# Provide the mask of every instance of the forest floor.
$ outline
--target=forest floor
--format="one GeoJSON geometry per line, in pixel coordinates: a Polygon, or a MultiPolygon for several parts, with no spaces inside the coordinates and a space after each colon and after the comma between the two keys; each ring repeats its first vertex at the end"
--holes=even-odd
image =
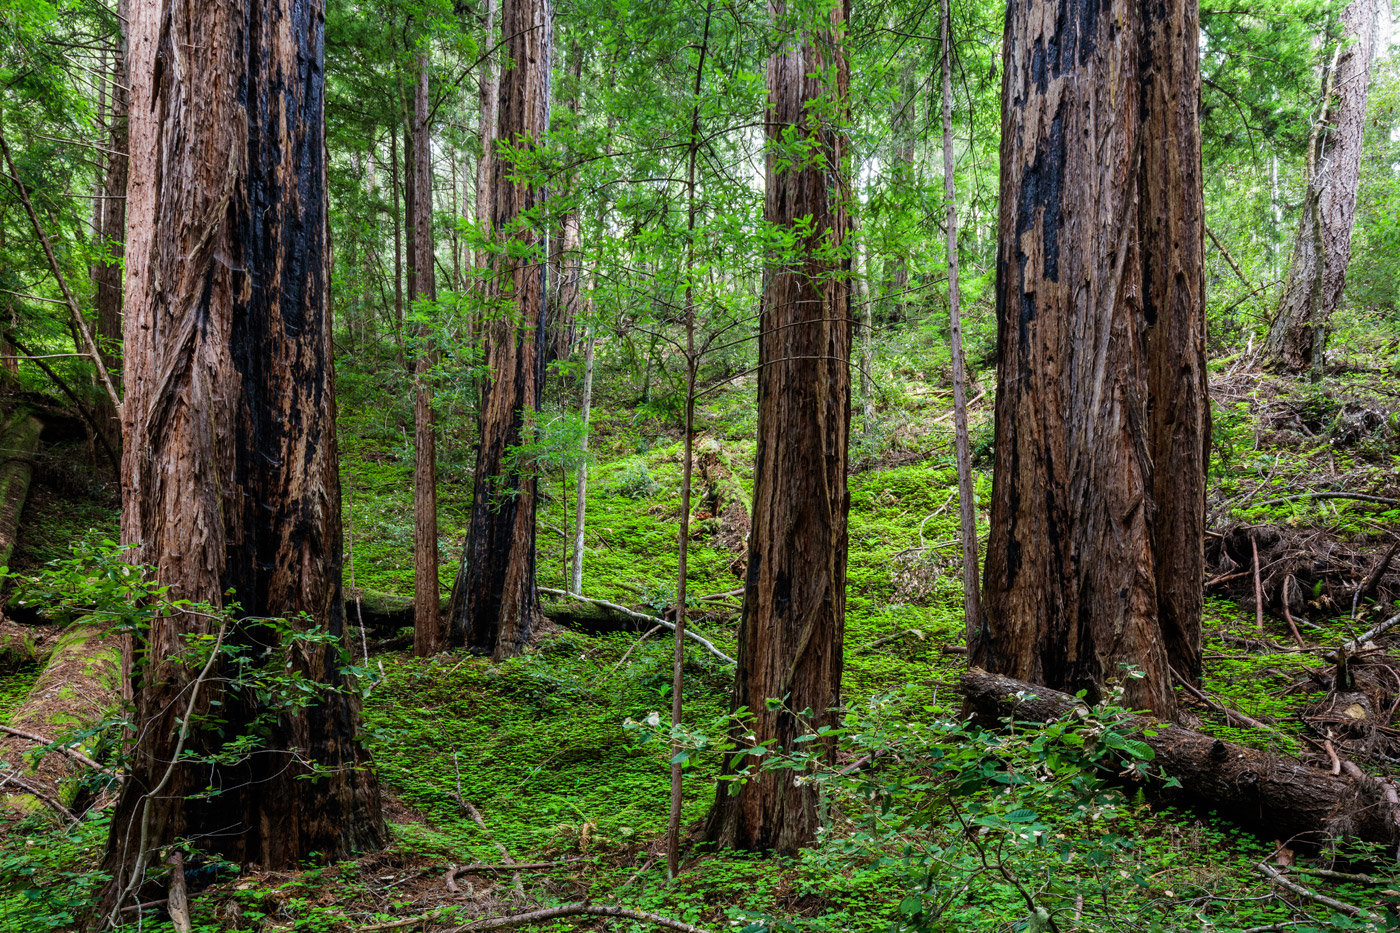
{"type": "MultiPolygon", "coordinates": [[[[616,626],[555,623],[545,626],[527,654],[499,665],[455,652],[418,660],[399,650],[369,654],[379,678],[364,707],[370,742],[385,793],[391,845],[357,860],[292,873],[208,874],[192,901],[197,930],[323,931],[384,929],[387,922],[431,914],[425,929],[443,929],[479,916],[588,899],[653,912],[715,930],[1024,929],[1029,890],[1060,930],[1221,930],[1387,928],[1400,887],[1309,877],[1307,887],[1390,917],[1369,922],[1283,891],[1255,868],[1285,842],[1246,833],[1223,815],[1174,809],[1139,794],[1120,798],[1089,819],[1041,811],[1035,837],[1008,835],[990,870],[968,872],[942,816],[913,803],[882,836],[851,821],[796,860],[706,852],[689,833],[681,876],[668,885],[661,843],[667,817],[669,749],[636,724],[670,709],[671,643],[616,626]],[[1050,838],[1115,840],[1074,852],[1043,843],[1050,838]],[[530,865],[517,873],[479,867],[448,878],[452,867],[513,862],[530,865]]],[[[1400,648],[1363,652],[1352,667],[1375,713],[1343,733],[1334,710],[1320,708],[1334,672],[1322,655],[1366,626],[1352,619],[1351,598],[1400,531],[1400,509],[1392,502],[1314,497],[1316,490],[1392,499],[1400,494],[1400,378],[1392,372],[1336,371],[1317,383],[1295,383],[1212,365],[1214,404],[1205,695],[1270,727],[1253,729],[1183,694],[1183,704],[1205,732],[1326,763],[1321,739],[1375,772],[1400,757],[1390,717],[1400,703],[1400,648]],[[1256,621],[1252,542],[1259,550],[1264,629],[1256,621]],[[1303,645],[1281,616],[1286,602],[1303,645]]],[[[844,705],[902,729],[935,733],[957,717],[963,617],[949,395],[916,371],[895,369],[885,383],[875,419],[854,426],[844,705]]],[[[681,447],[671,412],[617,397],[595,408],[583,593],[662,614],[674,606],[681,447]]],[[[694,628],[733,655],[755,426],[750,386],[712,398],[699,414],[697,453],[703,468],[690,567],[695,605],[694,628]]],[[[401,419],[352,400],[341,408],[348,590],[404,596],[412,594],[411,449],[401,419]]],[[[42,813],[9,823],[0,842],[0,928],[18,931],[64,929],[85,914],[96,882],[95,861],[108,825],[100,815],[64,830],[42,813]]],[[[116,537],[112,493],[76,478],[63,451],[52,451],[38,472],[16,556],[16,573],[32,574],[84,537],[116,537]]],[[[731,681],[730,666],[691,644],[686,651],[686,721],[710,736],[722,735],[731,681]]],[[[450,587],[469,505],[469,446],[444,438],[441,498],[444,591],[450,587]]],[[[539,584],[563,588],[572,483],[556,474],[545,479],[540,516],[539,584]]],[[[696,829],[716,794],[717,756],[700,754],[687,762],[683,826],[696,829]]],[[[973,408],[979,502],[990,495],[989,401],[973,408]]],[[[1380,872],[1365,850],[1330,847],[1297,855],[1298,865],[1363,864],[1380,872]]],[[[0,671],[0,722],[24,696],[37,671],[0,671]]],[[[642,930],[630,920],[559,921],[526,929],[642,930]]],[[[1370,602],[1391,605],[1400,594],[1400,566],[1386,573],[1370,602]]],[[[170,929],[158,908],[139,921],[142,930],[170,929]]],[[[370,632],[364,645],[391,641],[394,633],[370,632]]]]}

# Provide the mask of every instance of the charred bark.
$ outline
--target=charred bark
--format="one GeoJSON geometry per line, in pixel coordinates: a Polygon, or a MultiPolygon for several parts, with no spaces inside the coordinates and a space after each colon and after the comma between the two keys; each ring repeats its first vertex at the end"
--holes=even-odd
{"type": "Polygon", "coordinates": [[[1152,464],[1152,538],[1157,596],[1157,619],[1169,665],[1186,680],[1198,684],[1201,671],[1201,616],[1203,599],[1206,477],[1210,440],[1210,413],[1205,353],[1204,217],[1199,108],[1198,0],[1156,0],[1143,6],[1142,102],[1143,132],[1139,211],[1143,274],[1142,303],[1147,331],[1149,439],[1152,464]]]}
{"type": "Polygon", "coordinates": [[[1062,690],[1093,690],[1122,675],[1120,664],[1136,665],[1143,677],[1127,681],[1127,703],[1170,717],[1174,708],[1172,685],[1158,624],[1151,521],[1152,467],[1147,402],[1148,384],[1137,200],[1141,141],[1140,7],[1125,0],[1090,5],[1072,0],[1033,0],[1008,6],[1005,35],[997,301],[999,359],[992,514],[985,571],[986,627],[970,646],[973,664],[1062,690]]]}
{"type": "MultiPolygon", "coordinates": [[[[849,78],[843,44],[847,11],[837,3],[827,24],[800,28],[769,58],[765,221],[783,228],[808,223],[792,254],[775,260],[768,271],[761,309],[758,390],[759,420],[751,532],[733,708],[750,710],[748,728],[760,743],[775,740],[777,748],[790,751],[802,733],[836,721],[842,669],[849,495],[846,484],[850,406],[849,356],[853,345],[849,279],[848,152],[844,129],[849,78]]],[[[721,784],[705,831],[708,839],[741,849],[793,852],[813,838],[818,825],[816,788],[795,785],[789,772],[769,772],[756,775],[731,794],[728,781],[721,784]]],[[[788,16],[782,0],[772,7],[780,23],[788,16]]],[[[833,744],[816,745],[831,756],[833,744]]]]}
{"type": "MultiPolygon", "coordinates": [[[[236,598],[241,617],[301,617],[343,642],[340,501],[332,379],[325,180],[323,14],[320,3],[260,0],[229,4],[144,0],[132,3],[129,62],[132,80],[124,419],[123,538],[175,598],[222,606],[236,598]]],[[[379,845],[385,837],[376,782],[358,740],[359,703],[341,675],[338,644],[313,642],[291,651],[293,669],[325,690],[307,707],[276,712],[259,753],[218,764],[173,761],[190,696],[197,715],[215,715],[226,723],[222,731],[191,728],[185,749],[214,755],[264,711],[255,698],[223,687],[218,662],[198,690],[191,688],[199,673],[180,657],[190,634],[212,634],[221,624],[203,614],[179,613],[154,619],[134,658],[135,718],[141,729],[113,820],[104,867],[111,874],[95,924],[114,920],[157,848],[186,837],[240,864],[287,868],[313,856],[336,858],[379,845]]],[[[224,640],[251,648],[267,648],[268,626],[234,621],[224,640]]]]}
{"type": "MultiPolygon", "coordinates": [[[[1215,810],[1271,839],[1316,843],[1338,835],[1393,845],[1400,840],[1400,814],[1387,795],[1388,789],[1380,779],[1331,774],[1300,761],[1215,739],[1211,736],[1147,718],[1133,717],[1126,726],[1156,753],[1151,766],[1180,781],[1180,789],[1170,790],[1154,779],[1148,787],[1162,798],[1215,810]]],[[[1005,717],[1042,724],[1062,717],[1084,704],[1071,695],[974,669],[961,677],[960,690],[982,725],[994,729],[1005,717]]]]}
{"type": "MultiPolygon", "coordinates": [[[[489,315],[484,324],[484,353],[487,375],[483,384],[478,451],[469,534],[453,593],[450,624],[452,641],[499,660],[519,653],[540,617],[535,578],[536,477],[533,466],[508,453],[527,440],[528,421],[539,408],[544,376],[547,292],[546,271],[547,231],[541,230],[541,208],[546,197],[528,167],[499,159],[493,168],[492,230],[510,246],[492,253],[487,288],[489,315]]],[[[502,27],[509,64],[500,78],[499,129],[500,137],[529,155],[545,145],[548,129],[553,14],[551,0],[507,0],[502,5],[502,27]]]]}
{"type": "Polygon", "coordinates": [[[1370,65],[1375,52],[1380,4],[1375,0],[1352,0],[1342,12],[1342,34],[1333,65],[1326,78],[1319,118],[1309,141],[1307,189],[1282,299],[1265,344],[1265,360],[1271,368],[1294,373],[1322,367],[1327,320],[1340,303],[1350,256],[1360,172],[1370,65]]]}

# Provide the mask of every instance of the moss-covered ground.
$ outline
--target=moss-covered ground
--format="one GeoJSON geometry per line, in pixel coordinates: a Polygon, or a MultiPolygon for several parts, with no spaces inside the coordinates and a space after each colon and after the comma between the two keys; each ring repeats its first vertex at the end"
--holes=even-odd
{"type": "MultiPolygon", "coordinates": [[[[523,872],[522,887],[532,904],[592,899],[657,912],[716,930],[740,929],[762,917],[772,930],[871,931],[899,928],[910,882],[900,851],[846,858],[837,839],[797,860],[688,850],[681,876],[667,884],[660,842],[667,816],[669,751],[625,723],[670,710],[670,641],[629,632],[592,633],[550,624],[524,656],[499,664],[454,652],[423,660],[393,652],[370,659],[382,676],[364,704],[369,740],[389,800],[390,849],[343,865],[225,882],[194,900],[200,929],[338,931],[446,907],[439,921],[514,904],[509,875],[464,875],[461,896],[446,897],[442,881],[449,866],[514,859],[555,865],[523,872]]],[[[954,682],[961,667],[962,618],[956,489],[947,394],[925,385],[923,372],[885,371],[882,403],[869,423],[853,424],[848,605],[843,698],[849,709],[883,698],[912,719],[956,714],[954,682]]],[[[1111,862],[1064,864],[1049,856],[1027,862],[1046,879],[1073,871],[1112,925],[1058,916],[1059,929],[1221,930],[1326,928],[1341,921],[1324,909],[1294,910],[1251,867],[1276,848],[1213,814],[1175,812],[1139,798],[1098,828],[1123,840],[1111,862]]],[[[678,428],[666,410],[620,396],[602,399],[593,416],[584,593],[657,611],[675,602],[681,448],[678,428]]],[[[412,593],[411,415],[400,402],[358,398],[352,388],[341,408],[347,585],[398,596],[412,593]]],[[[1252,609],[1217,596],[1208,601],[1205,690],[1228,707],[1277,721],[1277,733],[1233,727],[1217,712],[1193,707],[1205,728],[1223,737],[1289,752],[1309,752],[1293,714],[1317,692],[1287,691],[1319,658],[1249,647],[1257,633],[1252,609]]],[[[1383,480],[1396,467],[1394,448],[1289,445],[1267,435],[1265,395],[1256,388],[1217,407],[1211,503],[1267,499],[1271,488],[1288,489],[1330,454],[1337,475],[1367,469],[1383,480]]],[[[12,893],[0,902],[0,925],[17,930],[56,929],[91,896],[93,856],[104,832],[100,821],[47,848],[43,859],[9,853],[0,868],[12,893]]],[[[698,437],[718,451],[741,491],[750,492],[754,426],[751,393],[742,387],[712,397],[698,414],[698,437]]],[[[440,446],[441,584],[449,591],[470,506],[471,433],[453,427],[440,446]]],[[[1013,883],[989,872],[956,898],[936,929],[1023,929],[1029,914],[1013,883]]],[[[573,476],[545,468],[539,522],[539,583],[561,587],[565,578],[573,476]]],[[[690,593],[700,597],[736,589],[739,551],[717,521],[699,520],[691,546],[690,593]]],[[[1222,520],[1328,522],[1336,535],[1396,527],[1396,512],[1302,501],[1284,513],[1251,510],[1247,501],[1222,520]]],[[[685,710],[689,722],[709,727],[727,711],[731,668],[692,645],[687,648],[685,710]]],[[[111,525],[114,513],[52,497],[41,532],[21,544],[31,566],[55,554],[63,538],[111,525]]],[[[717,761],[701,756],[688,768],[683,819],[691,841],[716,792],[717,761]]],[[[702,602],[694,627],[732,655],[737,599],[702,602]]],[[[984,401],[974,417],[980,500],[990,494],[989,417],[984,401]]],[[[1339,641],[1351,630],[1341,616],[1314,618],[1313,644],[1339,641]]],[[[598,921],[526,928],[642,930],[628,921],[598,921]]],[[[1353,903],[1373,903],[1368,889],[1329,885],[1326,891],[1353,903]]],[[[0,717],[21,682],[0,677],[0,717]]],[[[1287,629],[1271,616],[1263,641],[1288,641],[1287,629]]],[[[48,833],[40,815],[12,832],[48,833]]],[[[153,914],[142,930],[169,929],[153,914]]]]}

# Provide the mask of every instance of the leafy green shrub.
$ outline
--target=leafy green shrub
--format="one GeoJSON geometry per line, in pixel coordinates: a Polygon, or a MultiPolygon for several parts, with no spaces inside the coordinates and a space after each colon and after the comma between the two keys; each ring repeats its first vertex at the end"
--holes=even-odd
{"type": "Polygon", "coordinates": [[[660,485],[651,475],[644,460],[639,459],[627,462],[615,475],[606,488],[612,494],[635,500],[651,498],[660,491],[660,485]]]}

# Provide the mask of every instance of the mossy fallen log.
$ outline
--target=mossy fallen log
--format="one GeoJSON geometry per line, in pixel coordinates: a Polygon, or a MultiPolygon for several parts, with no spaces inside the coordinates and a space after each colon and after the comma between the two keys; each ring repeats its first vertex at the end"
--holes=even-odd
{"type": "Polygon", "coordinates": [[[392,632],[414,625],[414,600],[410,597],[400,597],[374,591],[361,590],[348,593],[345,602],[345,618],[350,625],[357,626],[362,625],[367,630],[378,632],[392,632]]]}
{"type": "Polygon", "coordinates": [[[27,407],[18,410],[9,418],[0,434],[0,566],[9,567],[17,537],[20,518],[27,500],[34,469],[34,461],[43,427],[39,419],[27,407]]]}
{"type": "MultiPolygon", "coordinates": [[[[1180,788],[1167,788],[1164,781],[1152,780],[1148,789],[1161,799],[1209,809],[1269,839],[1317,844],[1328,838],[1346,837],[1393,846],[1400,842],[1400,800],[1394,785],[1353,768],[1338,776],[1294,759],[1223,741],[1212,736],[1145,717],[1134,717],[1130,725],[1155,753],[1151,768],[1179,781],[1180,788]]],[[[1084,705],[1079,699],[1057,691],[975,669],[963,674],[959,688],[980,724],[993,728],[1006,718],[1041,723],[1057,719],[1084,705]]]]}
{"type": "MultiPolygon", "coordinates": [[[[105,625],[82,620],[63,629],[45,667],[8,724],[26,732],[64,742],[71,735],[99,724],[119,703],[120,677],[120,638],[105,625]]],[[[81,788],[82,765],[71,757],[57,753],[44,754],[35,761],[36,742],[23,736],[5,735],[0,736],[0,770],[23,775],[23,779],[71,807],[81,788]]],[[[31,794],[16,794],[7,798],[10,808],[24,813],[42,806],[31,794]]],[[[77,740],[72,746],[88,757],[97,757],[99,751],[90,740],[77,740]]]]}

